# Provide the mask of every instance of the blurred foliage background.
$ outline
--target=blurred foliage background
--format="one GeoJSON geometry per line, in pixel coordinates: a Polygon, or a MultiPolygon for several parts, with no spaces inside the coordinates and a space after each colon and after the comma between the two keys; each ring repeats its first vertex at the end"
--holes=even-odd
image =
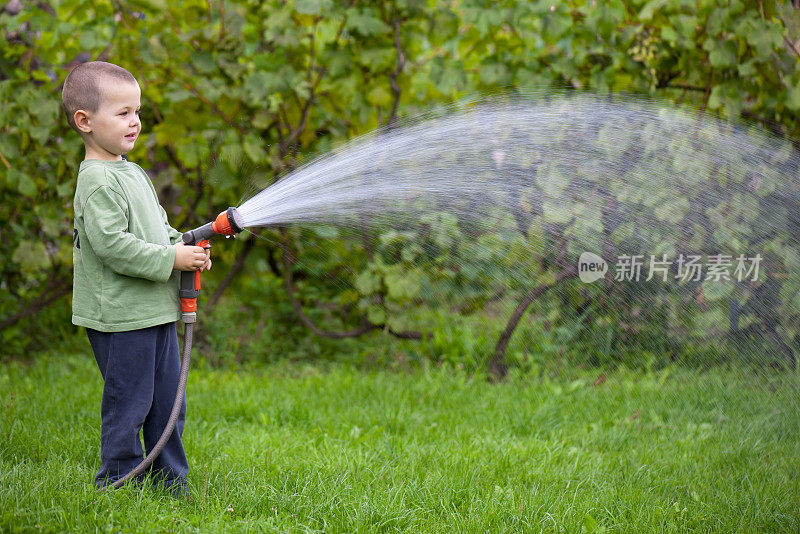
{"type": "MultiPolygon", "coordinates": [[[[748,121],[792,142],[800,136],[800,10],[794,2],[681,0],[535,1],[512,0],[262,1],[7,1],[0,15],[0,247],[0,353],[5,358],[25,358],[58,345],[86,342],[70,321],[72,198],[83,146],[60,112],[60,89],[67,72],[79,62],[100,59],[120,64],[136,75],[142,89],[143,134],[129,158],[147,169],[175,228],[186,229],[202,224],[298,166],[362,134],[470,96],[548,90],[641,94],[736,121],[748,121]]],[[[200,309],[216,326],[202,329],[200,351],[211,363],[351,353],[362,359],[385,355],[394,361],[422,356],[474,369],[485,368],[492,355],[486,351],[506,325],[512,306],[486,315],[494,296],[462,293],[463,301],[421,308],[413,263],[387,262],[395,235],[368,232],[350,239],[329,228],[271,228],[214,246],[215,269],[206,274],[200,309]]],[[[519,328],[537,343],[524,347],[510,345],[504,361],[492,360],[494,371],[502,373],[505,365],[530,365],[531,353],[560,362],[566,348],[583,355],[570,361],[602,364],[625,359],[614,343],[625,338],[623,320],[608,302],[593,318],[594,329],[602,325],[606,345],[590,352],[578,346],[585,308],[571,292],[540,301],[519,328]]],[[[637,347],[638,361],[645,366],[669,357],[673,346],[637,347]]],[[[706,363],[721,357],[711,348],[697,357],[706,363]]],[[[447,240],[447,221],[438,221],[439,239],[447,240]]],[[[642,319],[657,329],[662,319],[656,314],[642,319]]],[[[654,330],[646,339],[665,335],[654,330]]]]}

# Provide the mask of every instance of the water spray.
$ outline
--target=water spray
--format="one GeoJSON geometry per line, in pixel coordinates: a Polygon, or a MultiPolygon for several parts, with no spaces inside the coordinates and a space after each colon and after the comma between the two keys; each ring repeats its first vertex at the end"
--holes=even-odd
{"type": "MultiPolygon", "coordinates": [[[[409,256],[392,262],[393,274],[404,275],[403,267],[420,261],[418,281],[425,289],[400,298],[432,308],[460,293],[465,303],[501,301],[515,306],[495,344],[484,335],[463,350],[493,352],[491,368],[500,370],[518,324],[516,351],[526,354],[543,339],[560,350],[571,349],[583,361],[639,362],[649,358],[669,366],[682,360],[793,366],[800,351],[800,289],[797,204],[800,197],[800,158],[792,143],[746,126],[632,97],[547,94],[546,98],[498,100],[415,121],[355,140],[301,166],[207,224],[184,234],[184,242],[205,246],[213,235],[232,235],[247,227],[329,224],[364,236],[370,228],[386,233],[390,247],[408,245],[409,256]],[[535,301],[542,301],[528,325],[520,320],[535,301]],[[554,305],[565,309],[555,320],[549,317],[554,305]],[[688,260],[704,270],[689,270],[688,260]]],[[[132,477],[148,466],[172,432],[182,401],[200,284],[199,272],[183,272],[181,296],[186,335],[180,387],[165,435],[132,477]]],[[[495,324],[478,312],[468,314],[485,332],[495,324]]],[[[800,390],[794,374],[785,374],[782,382],[795,394],[800,390]]]]}
{"type": "MultiPolygon", "coordinates": [[[[181,272],[179,296],[181,301],[181,319],[185,325],[184,347],[179,382],[174,403],[167,424],[155,446],[141,463],[125,476],[112,483],[112,488],[117,489],[134,477],[138,476],[146,470],[161,452],[171,436],[184,401],[185,391],[190,359],[194,322],[196,322],[197,302],[201,286],[200,281],[200,270],[181,272]]],[[[234,236],[244,229],[242,218],[236,208],[231,207],[217,215],[216,220],[184,233],[182,237],[183,244],[198,246],[206,249],[210,248],[210,239],[216,235],[234,236]]]]}

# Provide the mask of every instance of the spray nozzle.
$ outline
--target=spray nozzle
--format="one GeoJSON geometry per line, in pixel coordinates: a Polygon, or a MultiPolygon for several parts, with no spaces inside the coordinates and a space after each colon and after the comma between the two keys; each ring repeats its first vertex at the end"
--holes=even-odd
{"type": "Polygon", "coordinates": [[[243,230],[241,217],[236,208],[230,207],[225,211],[220,213],[212,224],[212,228],[215,233],[228,236],[236,234],[243,230]]]}
{"type": "Polygon", "coordinates": [[[183,234],[183,242],[187,244],[194,244],[200,241],[209,239],[216,234],[230,236],[237,234],[243,230],[243,221],[237,209],[233,207],[229,207],[226,211],[221,212],[213,221],[183,234]]]}

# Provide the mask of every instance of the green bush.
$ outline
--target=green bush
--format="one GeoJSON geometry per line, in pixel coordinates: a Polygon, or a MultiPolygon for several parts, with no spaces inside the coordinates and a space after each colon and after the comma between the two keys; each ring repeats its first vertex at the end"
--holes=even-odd
{"type": "MultiPolygon", "coordinates": [[[[0,265],[0,327],[14,357],[69,338],[67,297],[60,297],[71,282],[72,197],[82,146],[58,110],[59,88],[71,65],[86,59],[108,59],[131,70],[143,89],[143,135],[130,157],[149,170],[174,226],[185,229],[201,223],[295,167],[359,135],[396,120],[473,94],[548,88],[639,93],[712,112],[733,120],[751,119],[778,133],[798,137],[800,100],[796,12],[788,3],[649,1],[570,2],[460,0],[448,3],[399,0],[367,4],[328,0],[269,1],[96,3],[83,0],[54,0],[7,7],[0,17],[0,220],[6,221],[0,241],[4,260],[0,265]]],[[[365,243],[355,244],[315,229],[268,230],[254,248],[270,251],[278,272],[244,269],[241,278],[259,278],[251,285],[237,279],[228,291],[246,291],[249,301],[258,301],[268,326],[250,328],[229,339],[214,331],[203,339],[213,351],[263,359],[294,352],[281,345],[265,354],[252,340],[261,335],[308,337],[289,303],[276,297],[283,286],[282,245],[296,254],[295,293],[313,319],[341,331],[368,322],[379,328],[432,330],[415,319],[425,288],[436,285],[436,295],[447,295],[447,287],[460,291],[466,309],[480,312],[497,288],[487,286],[484,270],[496,265],[494,257],[459,272],[450,268],[469,248],[452,249],[450,257],[389,235],[368,235],[365,243]],[[366,243],[383,251],[371,259],[365,252],[366,243]],[[340,307],[328,316],[320,311],[330,305],[340,307]],[[393,261],[394,254],[406,252],[408,260],[393,261]],[[348,275],[351,264],[360,270],[348,275]]],[[[490,343],[484,330],[471,331],[437,303],[429,317],[448,317],[433,322],[433,358],[455,360],[490,343]]],[[[241,241],[215,246],[216,269],[206,276],[214,289],[247,246],[241,241]]],[[[604,330],[605,348],[587,359],[600,364],[625,330],[612,312],[609,326],[600,325],[614,308],[594,311],[593,326],[604,330]]],[[[556,334],[540,332],[543,353],[552,353],[551,344],[578,343],[582,332],[571,333],[568,314],[554,320],[556,334]]],[[[237,309],[237,299],[223,299],[214,314],[222,324],[246,324],[251,309],[237,309]]],[[[654,330],[638,341],[663,334],[661,316],[647,317],[654,330]]],[[[463,360],[467,367],[480,365],[486,354],[463,360]]],[[[518,298],[527,288],[509,288],[508,298],[518,298]]],[[[310,354],[328,341],[308,341],[310,354]]],[[[670,347],[653,346],[644,348],[658,355],[670,347]]]]}

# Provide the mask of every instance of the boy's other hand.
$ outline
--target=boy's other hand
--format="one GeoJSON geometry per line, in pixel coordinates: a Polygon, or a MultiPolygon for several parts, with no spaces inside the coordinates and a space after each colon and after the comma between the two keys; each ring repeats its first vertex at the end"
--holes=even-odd
{"type": "Polygon", "coordinates": [[[212,266],[212,262],[210,258],[210,248],[206,248],[205,251],[205,261],[204,265],[200,268],[201,271],[206,270],[210,270],[211,266],[212,266]]]}
{"type": "Polygon", "coordinates": [[[173,245],[176,251],[175,259],[173,268],[176,270],[187,271],[197,270],[203,267],[207,261],[206,251],[201,247],[185,244],[181,242],[173,245]]]}

